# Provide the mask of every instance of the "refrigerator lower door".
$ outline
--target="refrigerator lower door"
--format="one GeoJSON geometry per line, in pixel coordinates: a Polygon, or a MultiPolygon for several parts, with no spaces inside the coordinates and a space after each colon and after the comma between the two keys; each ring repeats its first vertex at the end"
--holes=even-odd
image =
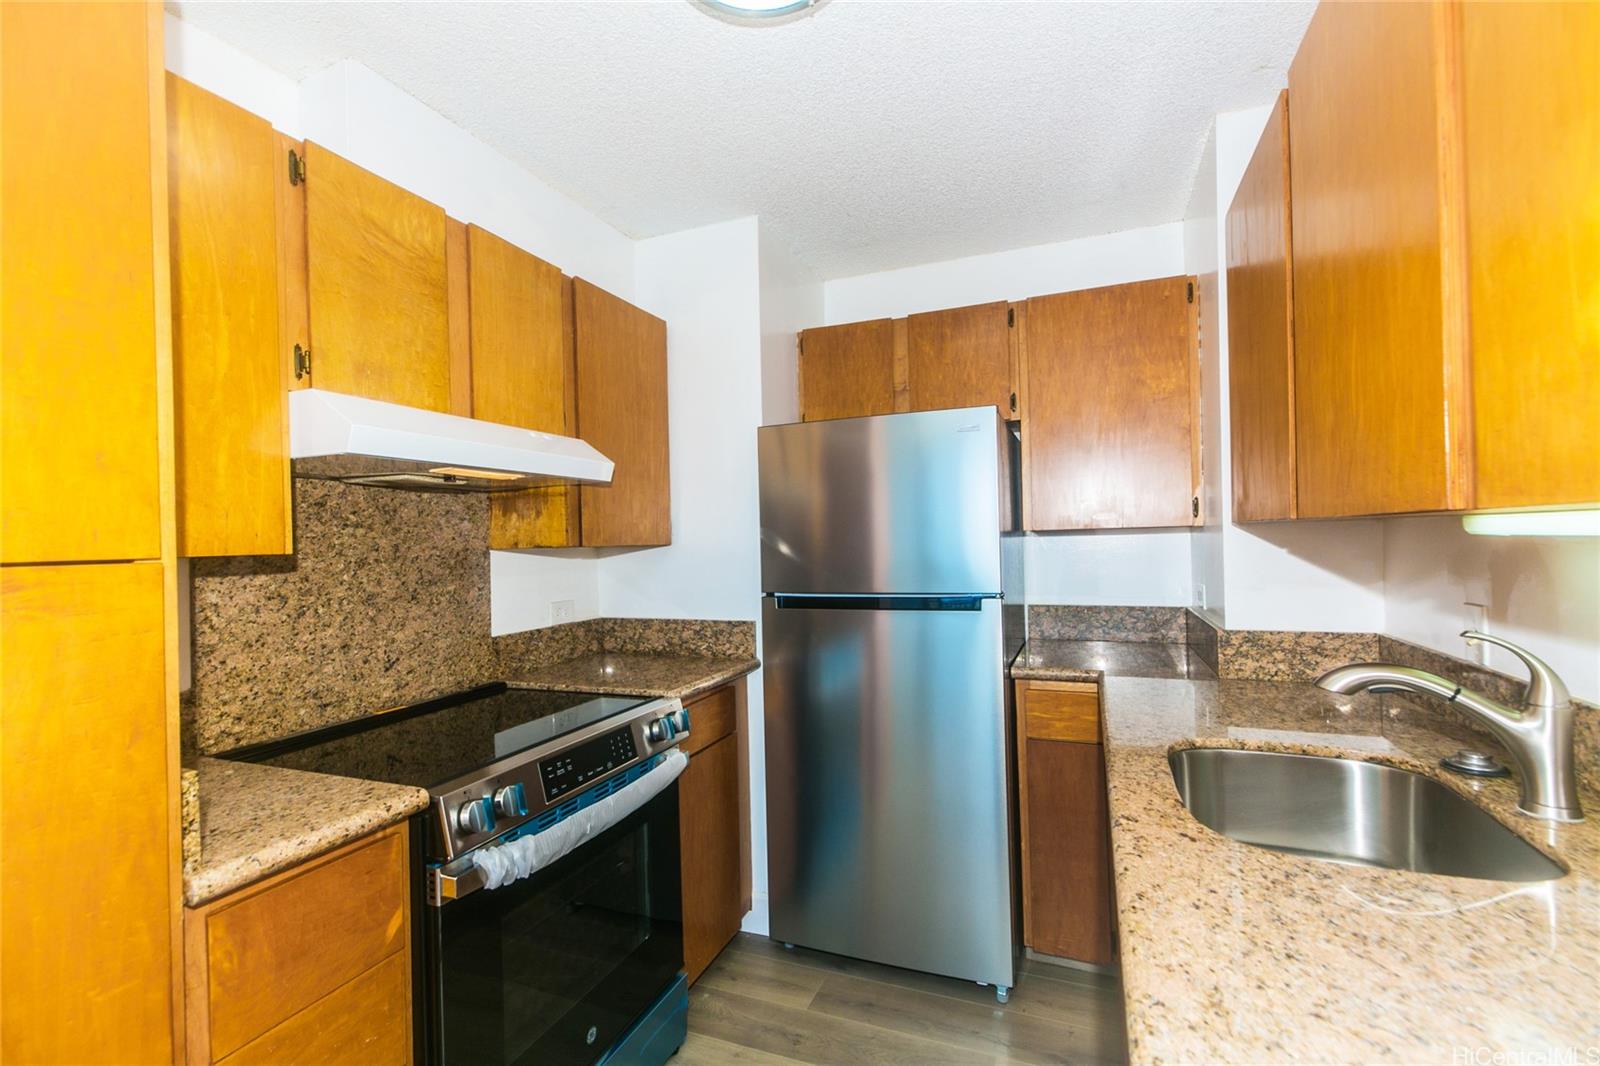
{"type": "Polygon", "coordinates": [[[991,597],[768,597],[763,608],[770,915],[770,934],[778,940],[897,966],[1005,986],[1013,985],[1014,938],[1007,748],[1001,642],[1001,600],[991,597]]]}

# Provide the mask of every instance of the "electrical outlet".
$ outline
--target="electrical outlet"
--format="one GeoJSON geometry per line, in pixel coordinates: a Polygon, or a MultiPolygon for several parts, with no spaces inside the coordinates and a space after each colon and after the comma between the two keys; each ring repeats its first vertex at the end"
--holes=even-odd
{"type": "Polygon", "coordinates": [[[550,616],[551,624],[560,624],[575,621],[575,601],[569,599],[552,601],[550,605],[550,616]]]}
{"type": "MultiPolygon", "coordinates": [[[[1486,605],[1469,600],[1464,603],[1465,628],[1487,633],[1489,624],[1486,605]]],[[[1481,665],[1488,666],[1490,659],[1490,646],[1484,643],[1468,644],[1468,655],[1481,665]]]]}
{"type": "Polygon", "coordinates": [[[1201,610],[1207,607],[1206,585],[1203,583],[1198,583],[1196,587],[1196,595],[1197,605],[1201,610]]]}

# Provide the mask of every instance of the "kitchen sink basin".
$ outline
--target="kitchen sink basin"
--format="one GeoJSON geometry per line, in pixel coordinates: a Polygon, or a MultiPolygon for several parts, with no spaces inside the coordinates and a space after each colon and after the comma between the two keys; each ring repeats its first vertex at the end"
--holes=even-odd
{"type": "Polygon", "coordinates": [[[1180,798],[1197,820],[1224,836],[1248,844],[1322,860],[1436,874],[1503,881],[1543,881],[1561,877],[1567,871],[1466,798],[1429,777],[1380,764],[1343,759],[1269,752],[1199,748],[1174,751],[1168,758],[1180,798]]]}

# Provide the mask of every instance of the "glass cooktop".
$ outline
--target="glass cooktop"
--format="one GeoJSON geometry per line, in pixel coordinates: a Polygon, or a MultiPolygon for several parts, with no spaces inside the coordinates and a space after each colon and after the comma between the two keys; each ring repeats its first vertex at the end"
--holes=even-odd
{"type": "Polygon", "coordinates": [[[306,771],[431,788],[579,728],[648,703],[649,698],[511,688],[498,684],[228,752],[216,756],[306,771]]]}

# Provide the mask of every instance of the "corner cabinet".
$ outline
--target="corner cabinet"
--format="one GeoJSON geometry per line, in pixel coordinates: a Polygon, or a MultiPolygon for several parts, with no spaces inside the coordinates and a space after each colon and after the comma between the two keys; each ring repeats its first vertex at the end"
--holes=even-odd
{"type": "Polygon", "coordinates": [[[1025,303],[1021,343],[1024,519],[1029,531],[1187,526],[1197,521],[1199,468],[1197,323],[1194,278],[1181,276],[1031,298],[1025,303]]]}
{"type": "Polygon", "coordinates": [[[693,726],[682,748],[691,759],[679,780],[680,834],[685,971],[692,984],[736,934],[751,905],[746,709],[746,682],[741,680],[712,691],[685,704],[693,726]]]}
{"type": "Polygon", "coordinates": [[[1286,91],[1278,97],[1226,217],[1226,260],[1233,520],[1241,522],[1296,518],[1295,418],[1292,249],[1291,245],[1288,99],[1286,91]]]}
{"type": "Polygon", "coordinates": [[[1229,217],[1230,330],[1236,515],[1240,520],[1575,506],[1600,502],[1600,307],[1590,282],[1600,271],[1600,231],[1594,191],[1600,184],[1600,95],[1591,68],[1600,48],[1600,12],[1593,4],[1320,4],[1290,70],[1288,98],[1271,119],[1229,217]],[[1289,223],[1280,243],[1250,220],[1270,224],[1282,130],[1287,129],[1289,223]],[[1292,291],[1281,296],[1254,281],[1234,288],[1235,273],[1264,282],[1281,248],[1292,265],[1292,291]],[[1292,369],[1285,384],[1279,362],[1291,335],[1292,369]],[[1281,451],[1285,423],[1292,425],[1292,454],[1281,451]]]}
{"type": "Polygon", "coordinates": [[[573,294],[579,436],[615,463],[613,481],[607,486],[583,485],[580,494],[581,543],[585,546],[657,546],[671,543],[670,475],[668,417],[667,333],[665,322],[581,278],[573,281],[573,294]]]}

